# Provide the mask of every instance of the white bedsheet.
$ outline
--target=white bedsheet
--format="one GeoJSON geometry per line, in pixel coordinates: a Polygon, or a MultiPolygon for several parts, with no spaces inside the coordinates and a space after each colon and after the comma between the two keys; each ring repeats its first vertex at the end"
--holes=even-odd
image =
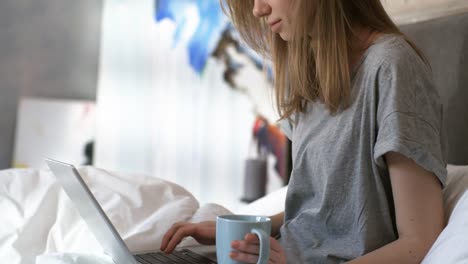
{"type": "MultiPolygon", "coordinates": [[[[13,169],[0,172],[0,263],[23,264],[35,264],[103,263],[112,263],[88,229],[69,199],[48,170],[13,169]]],[[[84,167],[79,170],[84,179],[132,252],[138,252],[158,249],[163,235],[173,223],[181,221],[197,222],[207,220],[214,220],[217,215],[231,213],[226,209],[216,204],[210,204],[200,207],[196,199],[187,191],[178,185],[147,175],[114,173],[90,167],[84,167]]],[[[183,245],[191,244],[195,241],[188,239],[183,245]]]]}

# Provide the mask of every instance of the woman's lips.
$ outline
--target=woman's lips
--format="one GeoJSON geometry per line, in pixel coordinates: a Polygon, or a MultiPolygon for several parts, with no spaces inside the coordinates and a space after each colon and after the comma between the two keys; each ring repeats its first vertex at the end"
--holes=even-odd
{"type": "Polygon", "coordinates": [[[272,31],[276,32],[278,30],[281,23],[281,20],[276,20],[278,21],[275,21],[269,24],[272,30],[272,31]]]}

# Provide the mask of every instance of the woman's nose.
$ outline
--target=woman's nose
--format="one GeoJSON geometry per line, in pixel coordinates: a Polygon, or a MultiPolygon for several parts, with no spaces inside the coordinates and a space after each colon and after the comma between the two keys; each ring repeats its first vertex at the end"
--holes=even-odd
{"type": "Polygon", "coordinates": [[[264,0],[255,0],[254,3],[253,14],[254,16],[259,18],[270,14],[271,12],[271,8],[269,4],[264,0]]]}

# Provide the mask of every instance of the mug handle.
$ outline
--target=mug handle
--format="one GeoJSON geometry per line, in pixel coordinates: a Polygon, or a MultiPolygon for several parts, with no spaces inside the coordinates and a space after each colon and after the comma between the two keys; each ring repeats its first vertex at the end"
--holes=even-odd
{"type": "Polygon", "coordinates": [[[259,239],[260,243],[260,247],[259,258],[257,264],[267,264],[269,259],[270,247],[270,236],[263,230],[255,228],[251,230],[251,233],[253,233],[257,235],[259,239]]]}

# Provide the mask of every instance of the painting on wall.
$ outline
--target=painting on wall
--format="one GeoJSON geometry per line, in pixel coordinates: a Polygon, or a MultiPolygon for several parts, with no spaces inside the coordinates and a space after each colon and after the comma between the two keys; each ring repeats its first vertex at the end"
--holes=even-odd
{"type": "Polygon", "coordinates": [[[169,0],[156,0],[155,9],[156,13],[155,17],[157,22],[168,19],[174,22],[176,26],[176,30],[173,37],[174,45],[177,45],[185,30],[190,26],[195,25],[194,29],[187,47],[189,51],[189,60],[190,64],[195,71],[199,73],[203,71],[206,62],[211,55],[220,39],[228,23],[227,19],[222,11],[218,0],[181,0],[177,1],[169,0]]]}
{"type": "MultiPolygon", "coordinates": [[[[254,135],[253,129],[257,116],[265,117],[269,124],[275,124],[277,117],[271,99],[272,83],[263,70],[262,60],[238,43],[236,33],[223,18],[209,27],[200,26],[224,16],[219,7],[219,0],[138,0],[104,0],[99,77],[97,94],[98,114],[96,134],[95,166],[120,171],[146,173],[179,184],[190,191],[202,203],[218,203],[233,209],[244,204],[240,201],[244,177],[244,164],[249,155],[249,147],[254,135]]],[[[267,191],[274,190],[282,186],[284,181],[272,167],[271,179],[267,184],[267,191]]],[[[278,164],[273,161],[268,164],[273,167],[278,164]]]]}
{"type": "Polygon", "coordinates": [[[177,46],[185,36],[189,40],[185,42],[188,58],[187,62],[197,74],[202,75],[209,58],[214,58],[224,66],[222,78],[231,89],[244,95],[252,102],[257,118],[265,119],[273,124],[278,117],[271,105],[271,97],[268,93],[273,91],[273,73],[271,63],[260,56],[241,41],[239,34],[223,12],[219,0],[182,0],[178,1],[164,0],[155,0],[155,17],[157,24],[167,19],[174,24],[175,29],[172,37],[173,47],[177,46]],[[252,75],[256,75],[257,80],[253,81],[252,75]]]}
{"type": "Polygon", "coordinates": [[[45,168],[44,158],[48,157],[64,161],[78,165],[91,165],[93,160],[93,151],[95,132],[95,103],[86,101],[78,101],[38,98],[22,98],[19,104],[14,151],[14,157],[12,166],[16,168],[45,168]]]}
{"type": "MultiPolygon", "coordinates": [[[[285,185],[288,181],[286,156],[287,142],[286,137],[276,124],[278,116],[272,106],[273,78],[271,63],[265,60],[241,41],[238,33],[222,11],[219,0],[182,0],[178,1],[164,0],[155,0],[156,23],[168,20],[174,24],[175,29],[172,39],[174,47],[178,45],[184,34],[189,35],[185,48],[187,52],[189,65],[196,73],[203,76],[203,72],[209,58],[211,57],[218,61],[223,67],[222,78],[229,87],[235,92],[246,96],[252,104],[255,117],[252,140],[258,142],[258,148],[266,150],[266,161],[271,156],[274,161],[274,170],[270,170],[269,174],[276,174],[285,185]]],[[[263,196],[265,192],[259,191],[258,196],[263,196]]],[[[251,181],[247,180],[247,185],[251,185],[251,181]]]]}

